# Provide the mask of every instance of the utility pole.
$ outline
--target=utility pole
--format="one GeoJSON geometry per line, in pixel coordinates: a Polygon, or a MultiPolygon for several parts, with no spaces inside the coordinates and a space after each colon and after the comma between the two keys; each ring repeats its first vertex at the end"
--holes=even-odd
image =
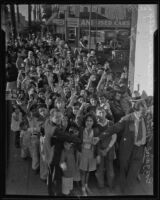
{"type": "Polygon", "coordinates": [[[98,8],[97,6],[96,19],[96,45],[97,43],[97,33],[98,21],[98,8]]]}
{"type": "Polygon", "coordinates": [[[38,4],[39,16],[39,20],[41,23],[42,19],[41,10],[41,6],[39,5],[38,4]]]}
{"type": "Polygon", "coordinates": [[[80,5],[78,5],[78,34],[77,39],[78,43],[77,41],[77,47],[79,47],[80,33],[80,5]]]}
{"type": "Polygon", "coordinates": [[[20,25],[20,21],[19,8],[18,4],[16,5],[17,11],[17,32],[19,32],[20,25]]]}
{"type": "Polygon", "coordinates": [[[68,39],[68,33],[67,20],[69,13],[69,7],[67,5],[67,10],[65,10],[65,41],[69,40],[68,39]]]}
{"type": "Polygon", "coordinates": [[[12,4],[10,5],[11,17],[12,27],[13,39],[16,39],[17,35],[16,25],[15,12],[14,4],[12,4]]]}
{"type": "Polygon", "coordinates": [[[36,5],[34,5],[33,12],[33,19],[35,23],[36,21],[36,5]]]}
{"type": "Polygon", "coordinates": [[[89,22],[89,51],[91,47],[91,23],[92,9],[92,5],[91,3],[90,9],[89,22]]]}
{"type": "Polygon", "coordinates": [[[36,7],[36,14],[37,18],[36,16],[37,22],[39,22],[39,8],[37,4],[36,7]]]}
{"type": "Polygon", "coordinates": [[[17,9],[17,22],[20,23],[20,19],[19,10],[19,5],[18,4],[16,5],[17,9]]]}
{"type": "Polygon", "coordinates": [[[31,4],[28,4],[28,27],[31,27],[31,4]]]}

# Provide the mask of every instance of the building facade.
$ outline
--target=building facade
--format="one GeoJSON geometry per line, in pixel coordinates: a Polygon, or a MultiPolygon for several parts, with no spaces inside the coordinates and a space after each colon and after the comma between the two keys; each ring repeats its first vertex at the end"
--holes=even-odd
{"type": "Polygon", "coordinates": [[[88,5],[59,5],[58,9],[60,14],[56,16],[54,13],[47,23],[54,28],[54,32],[63,35],[60,37],[64,39],[64,34],[65,36],[67,32],[67,40],[72,44],[78,47],[78,42],[80,38],[85,38],[89,41],[90,45],[89,45],[91,49],[95,49],[99,52],[98,43],[102,43],[101,44],[103,51],[97,53],[99,60],[102,64],[107,60],[110,60],[114,72],[120,72],[123,68],[125,66],[129,67],[130,38],[131,30],[132,17],[132,13],[128,6],[122,5],[88,5]]]}

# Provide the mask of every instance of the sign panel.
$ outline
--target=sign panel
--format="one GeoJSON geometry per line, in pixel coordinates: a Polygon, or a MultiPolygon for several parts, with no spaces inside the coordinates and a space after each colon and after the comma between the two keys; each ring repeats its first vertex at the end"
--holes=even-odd
{"type": "MultiPolygon", "coordinates": [[[[131,25],[130,20],[101,20],[97,19],[99,20],[92,19],[91,22],[91,27],[100,27],[104,28],[107,27],[117,27],[126,28],[130,28],[131,25]]],[[[82,19],[81,18],[79,23],[78,21],[79,19],[77,18],[69,18],[68,17],[67,22],[68,27],[78,27],[80,22],[80,28],[81,27],[89,27],[89,19],[82,19]]],[[[62,19],[54,19],[53,22],[55,24],[62,26],[64,25],[64,20],[62,19]]]]}
{"type": "Polygon", "coordinates": [[[67,25],[70,27],[78,27],[78,23],[79,19],[77,18],[67,18],[67,25]]]}
{"type": "Polygon", "coordinates": [[[54,19],[53,22],[54,24],[62,26],[64,25],[64,20],[62,19],[54,19]]]}
{"type": "MultiPolygon", "coordinates": [[[[123,27],[127,28],[125,27],[130,27],[131,23],[130,24],[130,20],[98,20],[100,19],[96,20],[92,19],[91,22],[91,27],[97,27],[95,26],[100,27],[123,27]]],[[[89,19],[81,19],[80,22],[80,26],[83,27],[89,27],[89,19]]]]}

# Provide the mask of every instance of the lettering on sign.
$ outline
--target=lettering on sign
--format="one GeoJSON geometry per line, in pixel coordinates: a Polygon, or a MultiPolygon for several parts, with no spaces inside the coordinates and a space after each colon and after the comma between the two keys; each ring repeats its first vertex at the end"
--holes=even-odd
{"type": "Polygon", "coordinates": [[[78,27],[78,18],[68,18],[67,21],[68,26],[73,27],[78,27]]]}
{"type": "Polygon", "coordinates": [[[59,19],[55,19],[53,20],[54,24],[61,25],[61,26],[64,25],[64,20],[59,19]]]}
{"type": "MultiPolygon", "coordinates": [[[[115,26],[124,27],[130,27],[130,23],[131,24],[129,20],[115,20],[117,21],[113,20],[115,21],[109,20],[91,20],[91,26],[96,27],[96,26],[101,27],[115,26]]],[[[82,19],[80,22],[80,26],[83,27],[88,27],[89,25],[89,20],[82,19]]]]}

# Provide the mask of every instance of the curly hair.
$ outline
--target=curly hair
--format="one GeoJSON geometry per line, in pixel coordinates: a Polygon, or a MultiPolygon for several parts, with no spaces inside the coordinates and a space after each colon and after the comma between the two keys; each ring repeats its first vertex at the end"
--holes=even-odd
{"type": "Polygon", "coordinates": [[[82,122],[84,128],[85,126],[86,121],[89,117],[93,119],[93,127],[92,125],[93,128],[97,126],[97,122],[95,114],[92,113],[94,112],[90,112],[88,113],[84,116],[83,123],[82,122]]]}

